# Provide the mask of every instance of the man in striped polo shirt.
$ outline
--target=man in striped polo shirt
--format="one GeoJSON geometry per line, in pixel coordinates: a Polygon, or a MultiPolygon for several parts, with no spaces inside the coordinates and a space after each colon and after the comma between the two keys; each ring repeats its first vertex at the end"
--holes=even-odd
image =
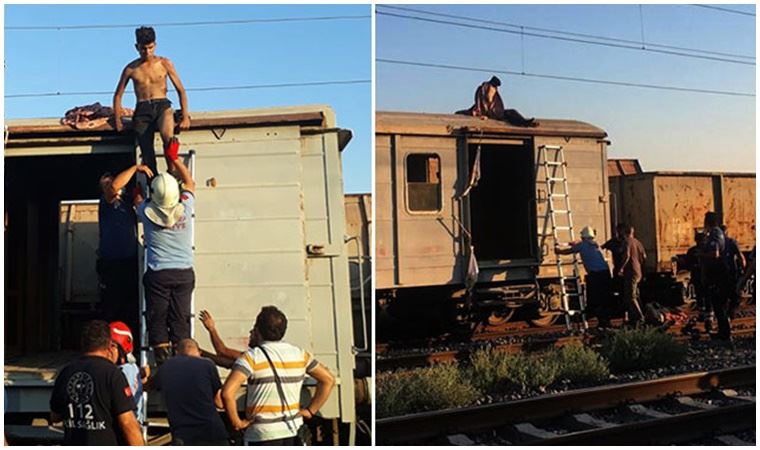
{"type": "Polygon", "coordinates": [[[327,400],[335,382],[334,376],[303,349],[282,341],[287,327],[287,317],[273,305],[262,308],[250,333],[248,349],[236,361],[222,389],[223,402],[231,423],[235,429],[243,431],[245,445],[296,445],[296,434],[304,419],[312,418],[327,400]],[[302,408],[299,401],[302,384],[306,374],[317,380],[316,392],[309,405],[302,408]],[[239,419],[235,398],[237,390],[247,381],[246,420],[239,419]]]}

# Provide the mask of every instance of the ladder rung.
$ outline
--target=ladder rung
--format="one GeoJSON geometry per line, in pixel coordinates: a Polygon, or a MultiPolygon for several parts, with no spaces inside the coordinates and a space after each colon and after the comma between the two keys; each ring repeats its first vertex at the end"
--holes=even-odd
{"type": "Polygon", "coordinates": [[[551,211],[555,214],[559,213],[561,214],[570,213],[570,210],[558,209],[556,209],[551,211]]]}
{"type": "Polygon", "coordinates": [[[567,164],[563,161],[544,161],[544,164],[550,166],[561,166],[567,164]]]}
{"type": "Polygon", "coordinates": [[[545,179],[547,182],[552,181],[566,181],[566,178],[549,177],[545,179]]]}
{"type": "Polygon", "coordinates": [[[560,193],[553,193],[549,195],[552,197],[569,197],[568,194],[560,193]]]}
{"type": "Polygon", "coordinates": [[[570,226],[554,226],[556,227],[552,227],[556,230],[571,230],[574,228],[570,226]]]}

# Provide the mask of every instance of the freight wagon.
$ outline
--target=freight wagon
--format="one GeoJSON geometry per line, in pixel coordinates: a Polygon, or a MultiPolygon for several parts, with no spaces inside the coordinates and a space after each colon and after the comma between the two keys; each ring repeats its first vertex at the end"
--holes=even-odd
{"type": "MultiPolygon", "coordinates": [[[[610,226],[607,174],[607,133],[600,128],[578,121],[540,119],[540,126],[533,128],[515,127],[503,122],[459,115],[392,112],[377,112],[376,117],[376,232],[375,277],[379,315],[390,321],[409,319],[420,329],[422,324],[441,323],[448,327],[451,320],[467,323],[482,322],[499,323],[507,320],[517,308],[522,308],[533,322],[540,325],[549,325],[558,317],[558,267],[550,228],[548,180],[543,166],[545,149],[561,147],[566,161],[568,186],[576,237],[583,226],[588,225],[597,230],[597,241],[608,239],[610,226]],[[474,179],[473,172],[479,172],[479,181],[466,192],[474,179]],[[477,267],[477,280],[472,280],[474,263],[477,267]],[[474,285],[468,289],[468,273],[474,285]]],[[[380,332],[392,327],[379,326],[380,332]]]]}
{"type": "MultiPolygon", "coordinates": [[[[206,308],[214,313],[220,333],[232,348],[245,348],[252,321],[263,305],[275,304],[290,318],[285,339],[308,350],[337,376],[338,384],[320,414],[333,429],[326,436],[346,432],[339,442],[352,443],[355,436],[354,345],[346,227],[340,154],[351,139],[351,131],[337,127],[334,112],[327,106],[298,107],[194,113],[191,129],[181,134],[184,157],[193,171],[197,186],[194,242],[196,282],[193,313],[206,308]]],[[[91,202],[99,196],[98,179],[104,171],[120,171],[139,160],[132,135],[115,133],[108,127],[92,130],[73,130],[52,119],[10,121],[6,125],[5,170],[5,385],[9,414],[25,423],[45,415],[55,372],[75,354],[78,330],[84,320],[94,317],[97,282],[94,271],[97,225],[91,202]]],[[[194,319],[194,336],[204,348],[212,348],[207,335],[194,319]]],[[[149,413],[161,411],[156,396],[152,396],[149,413]]]]}
{"type": "Polygon", "coordinates": [[[755,244],[755,173],[679,172],[640,172],[634,169],[634,173],[621,173],[609,177],[611,197],[610,205],[614,223],[625,222],[633,225],[637,237],[643,244],[648,256],[645,267],[647,281],[642,287],[642,299],[677,305],[687,299],[685,271],[680,271],[677,262],[694,244],[695,231],[702,230],[705,212],[716,211],[728,228],[729,234],[737,240],[742,252],[749,252],[755,244]]]}

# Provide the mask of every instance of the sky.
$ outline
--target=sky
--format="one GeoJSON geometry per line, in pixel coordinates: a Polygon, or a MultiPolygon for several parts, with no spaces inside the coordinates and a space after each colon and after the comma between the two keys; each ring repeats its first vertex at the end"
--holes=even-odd
{"type": "MultiPolygon", "coordinates": [[[[371,84],[367,82],[334,85],[203,91],[191,91],[196,88],[333,81],[371,80],[371,6],[364,5],[6,5],[4,9],[5,45],[4,113],[6,118],[59,117],[72,107],[97,102],[111,106],[113,93],[122,70],[127,63],[139,56],[134,48],[134,25],[153,25],[157,35],[156,54],[168,57],[173,63],[188,93],[190,112],[314,104],[328,104],[335,110],[338,127],[351,129],[355,135],[343,153],[344,188],[347,193],[371,192],[371,84]],[[180,22],[236,21],[254,19],[337,17],[335,16],[364,16],[359,18],[304,21],[293,21],[181,26],[165,25],[180,22]],[[128,25],[124,27],[36,30],[15,30],[10,27],[63,27],[73,25],[128,25]],[[93,92],[98,94],[12,98],[10,94],[93,92]]],[[[134,107],[134,95],[128,92],[123,99],[123,107],[134,107]]],[[[169,98],[178,107],[177,93],[169,92],[169,98]]]]}
{"type": "MultiPolygon", "coordinates": [[[[508,108],[514,108],[528,117],[581,120],[605,129],[611,142],[609,158],[638,158],[644,170],[689,170],[755,172],[755,104],[755,7],[751,5],[719,5],[754,15],[744,15],[689,5],[398,5],[404,7],[451,15],[446,17],[377,6],[376,58],[579,78],[746,93],[752,96],[734,96],[614,86],[497,73],[502,81],[501,94],[508,108]],[[701,55],[752,63],[751,65],[685,57],[640,50],[641,44],[625,44],[638,49],[617,48],[440,24],[385,15],[381,12],[505,29],[501,24],[465,21],[463,16],[523,26],[509,29],[532,33],[559,36],[552,30],[616,38],[652,44],[658,44],[753,57],[746,58],[705,53],[701,55]]],[[[470,107],[476,85],[491,78],[491,71],[469,71],[401,65],[377,61],[376,74],[376,110],[445,113],[470,107]]],[[[692,52],[658,47],[663,50],[684,53],[692,52]]],[[[586,36],[562,36],[588,40],[586,36]]]]}

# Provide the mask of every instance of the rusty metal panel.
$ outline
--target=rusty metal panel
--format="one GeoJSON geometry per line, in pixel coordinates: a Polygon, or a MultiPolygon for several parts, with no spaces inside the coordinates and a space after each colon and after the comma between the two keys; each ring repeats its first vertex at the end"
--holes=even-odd
{"type": "Polygon", "coordinates": [[[395,201],[393,195],[394,188],[393,183],[393,173],[391,153],[391,137],[386,135],[375,135],[375,188],[376,206],[375,231],[376,235],[375,242],[375,249],[374,272],[376,288],[381,289],[393,287],[397,284],[395,261],[396,255],[394,233],[394,217],[395,201]]]}
{"type": "Polygon", "coordinates": [[[458,248],[456,236],[460,233],[453,216],[458,213],[456,203],[453,198],[458,177],[456,151],[458,141],[454,138],[396,136],[395,149],[396,197],[396,233],[398,257],[398,284],[402,286],[419,286],[458,283],[462,281],[462,273],[456,265],[458,248]],[[407,202],[408,194],[406,166],[408,156],[414,154],[435,154],[440,160],[441,206],[440,211],[411,211],[407,202]]]}
{"type": "Polygon", "coordinates": [[[656,241],[656,253],[648,253],[647,270],[667,271],[671,266],[670,260],[673,256],[686,253],[689,247],[694,245],[694,232],[696,228],[702,228],[705,212],[715,210],[715,203],[712,177],[704,176],[654,176],[655,195],[656,241]]]}
{"type": "Polygon", "coordinates": [[[634,228],[636,237],[643,245],[648,257],[646,263],[647,268],[656,261],[657,249],[657,241],[655,209],[654,182],[651,175],[643,174],[644,175],[627,176],[623,178],[620,193],[619,202],[621,206],[619,216],[621,222],[631,224],[634,228]]]}
{"type": "Polygon", "coordinates": [[[639,174],[643,172],[639,163],[638,159],[608,159],[608,167],[609,177],[613,177],[625,175],[639,174]]]}
{"type": "Polygon", "coordinates": [[[741,250],[750,251],[756,240],[756,194],[756,178],[753,174],[745,176],[731,175],[723,177],[723,212],[724,222],[728,227],[729,235],[735,238],[738,242],[741,250]]]}

